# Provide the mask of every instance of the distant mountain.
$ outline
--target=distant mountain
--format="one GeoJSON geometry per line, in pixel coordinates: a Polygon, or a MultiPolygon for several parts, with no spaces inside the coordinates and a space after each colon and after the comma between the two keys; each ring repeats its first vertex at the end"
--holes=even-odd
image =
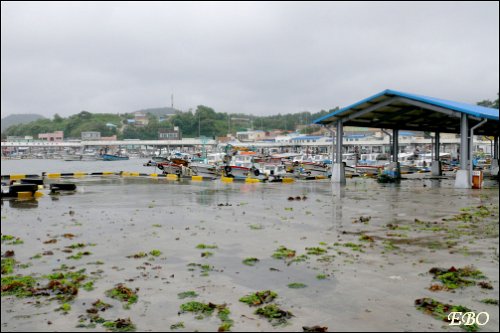
{"type": "Polygon", "coordinates": [[[166,115],[170,115],[174,114],[180,111],[170,107],[163,107],[161,108],[152,108],[144,109],[133,112],[132,113],[134,114],[139,113],[143,113],[145,114],[150,113],[158,117],[166,115]]]}
{"type": "Polygon", "coordinates": [[[41,115],[37,114],[13,114],[15,115],[10,115],[5,117],[1,119],[1,130],[2,132],[9,127],[13,125],[28,123],[39,119],[46,118],[41,115]]]}

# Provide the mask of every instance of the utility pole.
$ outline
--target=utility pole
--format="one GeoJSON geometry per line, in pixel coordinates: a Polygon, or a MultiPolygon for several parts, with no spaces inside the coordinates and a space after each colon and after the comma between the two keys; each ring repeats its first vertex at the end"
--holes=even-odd
{"type": "Polygon", "coordinates": [[[171,107],[173,110],[174,106],[174,96],[172,92],[171,97],[171,107]]]}

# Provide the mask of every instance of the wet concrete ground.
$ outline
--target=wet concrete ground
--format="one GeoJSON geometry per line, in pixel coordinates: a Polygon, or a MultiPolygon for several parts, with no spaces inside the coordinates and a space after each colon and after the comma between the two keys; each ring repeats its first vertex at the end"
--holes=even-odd
{"type": "Polygon", "coordinates": [[[482,298],[499,299],[498,266],[498,183],[489,182],[483,190],[454,190],[452,180],[408,179],[398,184],[379,184],[371,179],[350,179],[345,187],[334,186],[328,181],[297,182],[290,184],[226,184],[219,181],[195,182],[179,182],[162,179],[113,178],[77,178],[78,191],[74,194],[54,196],[46,195],[35,201],[4,201],[1,210],[2,235],[20,237],[25,243],[17,245],[2,244],[2,254],[13,249],[17,263],[13,273],[38,277],[51,273],[63,264],[86,269],[86,274],[94,278],[94,291],[80,289],[67,315],[55,310],[62,305],[45,297],[19,298],[2,295],[1,312],[2,331],[105,331],[101,324],[92,329],[75,328],[91,303],[99,299],[114,306],[101,315],[107,319],[130,318],[139,331],[169,331],[171,325],[183,321],[184,327],[175,331],[217,331],[221,321],[215,315],[198,321],[192,313],[178,314],[180,305],[192,299],[178,299],[177,293],[192,290],[200,295],[194,301],[227,304],[233,324],[231,331],[302,331],[302,326],[327,326],[330,331],[463,331],[417,310],[414,305],[416,298],[431,297],[444,303],[461,304],[477,312],[488,311],[491,320],[480,331],[499,331],[498,306],[481,303],[482,298]],[[449,291],[433,292],[427,289],[435,282],[429,271],[432,267],[462,267],[472,265],[483,272],[494,289],[490,290],[475,286],[449,291]],[[276,303],[294,315],[285,326],[274,326],[254,313],[255,309],[237,300],[249,293],[269,289],[278,293],[276,303]],[[138,302],[124,310],[120,302],[104,295],[118,283],[123,283],[133,289],[138,288],[138,302]],[[272,255],[280,245],[296,251],[296,257],[307,253],[307,247],[320,247],[327,251],[321,255],[308,255],[304,262],[273,259],[272,255]],[[483,205],[492,213],[473,224],[444,220],[461,213],[461,208],[471,209],[483,205]],[[68,258],[65,247],[76,243],[93,244],[83,249],[92,253],[77,260],[68,258]],[[157,249],[163,254],[137,259],[126,257],[157,249]],[[189,263],[214,266],[204,277],[198,266],[191,272],[189,263]],[[241,260],[252,256],[261,260],[254,266],[245,266],[241,260]],[[197,250],[197,244],[217,245],[215,249],[197,250]],[[287,285],[294,282],[306,284],[306,288],[292,289],[287,285]],[[373,241],[360,241],[361,235],[368,235],[373,241]],[[204,251],[211,251],[213,256],[201,257],[204,251]],[[74,239],[64,238],[62,234],[74,234],[74,239]],[[35,256],[51,250],[53,255],[35,256]],[[57,243],[43,243],[55,238],[57,243]],[[32,264],[23,269],[19,264],[32,264]],[[302,200],[287,200],[299,196],[302,200]]]}

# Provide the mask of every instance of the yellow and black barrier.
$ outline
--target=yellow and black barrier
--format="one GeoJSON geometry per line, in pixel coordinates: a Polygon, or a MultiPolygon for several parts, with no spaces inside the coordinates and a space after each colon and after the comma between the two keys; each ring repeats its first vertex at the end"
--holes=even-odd
{"type": "Polygon", "coordinates": [[[31,178],[40,178],[40,175],[32,174],[12,174],[8,175],[1,175],[1,180],[17,180],[31,178]]]}
{"type": "MultiPolygon", "coordinates": [[[[40,175],[32,174],[18,174],[2,175],[1,177],[3,181],[10,180],[19,181],[33,179],[43,182],[44,178],[52,179],[67,178],[77,178],[101,176],[107,176],[136,177],[164,178],[168,180],[172,180],[189,179],[193,181],[199,181],[214,180],[214,178],[210,177],[197,176],[195,175],[187,177],[181,177],[176,174],[170,174],[146,173],[131,171],[124,171],[114,172],[110,171],[98,172],[83,172],[78,172],[65,173],[61,172],[55,173],[44,172],[40,175]]],[[[257,183],[263,182],[267,181],[254,178],[236,179],[235,178],[222,176],[220,180],[226,183],[231,183],[235,181],[241,181],[247,183],[257,183]]],[[[277,181],[285,183],[291,183],[295,181],[293,178],[283,178],[277,181]]],[[[309,179],[325,179],[326,177],[317,176],[306,178],[309,179]]]]}

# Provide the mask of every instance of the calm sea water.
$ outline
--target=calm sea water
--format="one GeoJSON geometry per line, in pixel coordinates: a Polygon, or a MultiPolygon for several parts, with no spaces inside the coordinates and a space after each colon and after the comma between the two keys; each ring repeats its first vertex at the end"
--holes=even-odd
{"type": "Polygon", "coordinates": [[[53,173],[89,172],[101,172],[105,171],[116,172],[121,171],[142,172],[153,173],[155,169],[154,167],[144,167],[143,164],[149,160],[147,159],[133,159],[121,161],[70,161],[43,159],[24,159],[20,160],[1,160],[1,175],[16,174],[41,174],[42,172],[53,173]]]}

